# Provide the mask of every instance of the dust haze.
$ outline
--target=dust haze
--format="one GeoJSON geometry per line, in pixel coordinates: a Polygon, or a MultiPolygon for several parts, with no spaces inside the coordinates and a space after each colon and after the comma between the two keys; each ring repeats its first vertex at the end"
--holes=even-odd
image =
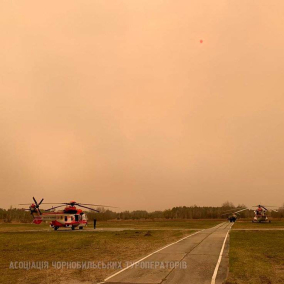
{"type": "Polygon", "coordinates": [[[228,199],[234,203],[281,205],[284,200],[283,188],[284,152],[284,92],[284,38],[283,1],[202,1],[130,0],[114,1],[13,1],[3,0],[0,4],[0,130],[0,180],[1,196],[0,207],[4,208],[44,197],[46,202],[66,202],[72,200],[117,206],[122,210],[146,209],[159,210],[181,205],[218,206],[228,199]]]}

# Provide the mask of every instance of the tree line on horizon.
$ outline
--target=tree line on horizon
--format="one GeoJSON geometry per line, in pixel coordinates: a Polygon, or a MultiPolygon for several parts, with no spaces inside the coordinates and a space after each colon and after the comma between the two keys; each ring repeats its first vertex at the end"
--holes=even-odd
{"type": "MultiPolygon", "coordinates": [[[[165,210],[161,211],[157,211],[149,212],[145,210],[140,210],[117,212],[112,211],[108,209],[100,208],[99,207],[100,213],[86,211],[89,220],[91,221],[95,219],[99,221],[118,220],[146,220],[169,219],[219,219],[228,217],[223,213],[229,210],[237,210],[241,208],[245,208],[246,206],[242,204],[237,206],[230,202],[224,202],[221,207],[199,206],[195,205],[187,207],[188,206],[180,206],[165,210]]],[[[0,222],[4,222],[8,223],[15,222],[27,223],[32,222],[33,218],[29,211],[24,211],[20,209],[10,207],[9,209],[0,209],[0,222]]],[[[284,210],[282,208],[277,212],[270,212],[271,216],[275,218],[284,218],[284,210]]],[[[252,211],[246,210],[241,212],[239,216],[241,218],[250,218],[254,215],[252,211]]]]}

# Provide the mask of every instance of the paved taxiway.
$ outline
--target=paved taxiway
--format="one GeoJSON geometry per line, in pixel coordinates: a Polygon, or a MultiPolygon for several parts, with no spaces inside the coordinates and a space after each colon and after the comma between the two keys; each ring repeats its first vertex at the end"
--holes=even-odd
{"type": "Polygon", "coordinates": [[[226,279],[228,271],[228,250],[229,252],[228,232],[233,224],[226,222],[212,228],[203,230],[196,233],[164,248],[153,253],[141,260],[131,267],[125,269],[107,278],[104,283],[121,284],[179,284],[204,284],[221,283],[226,279]],[[186,263],[186,268],[182,267],[170,268],[144,268],[152,262],[158,263],[181,262],[186,263]]]}

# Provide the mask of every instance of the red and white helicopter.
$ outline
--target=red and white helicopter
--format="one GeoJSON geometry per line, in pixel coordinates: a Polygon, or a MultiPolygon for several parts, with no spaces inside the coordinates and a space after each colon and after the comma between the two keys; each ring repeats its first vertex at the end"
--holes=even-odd
{"type": "MultiPolygon", "coordinates": [[[[77,203],[76,201],[72,201],[64,203],[42,203],[44,199],[42,199],[38,204],[36,200],[33,196],[34,203],[30,204],[18,204],[21,205],[30,205],[28,209],[24,209],[22,210],[30,211],[33,216],[33,224],[40,224],[44,221],[50,221],[50,225],[54,230],[58,230],[58,228],[63,227],[71,228],[73,231],[77,227],[82,230],[88,223],[86,214],[84,213],[82,209],[77,209],[76,206],[88,209],[97,212],[101,211],[86,206],[84,205],[92,206],[96,206],[111,207],[111,206],[77,203]],[[47,209],[42,213],[39,207],[42,204],[54,204],[59,205],[48,209],[47,209]],[[56,212],[55,209],[64,206],[66,207],[61,211],[56,212]]],[[[94,220],[94,229],[96,226],[96,220],[94,220]]]]}
{"type": "Polygon", "coordinates": [[[253,223],[257,223],[266,222],[271,223],[271,219],[270,221],[267,215],[267,212],[270,211],[278,212],[277,210],[271,209],[266,208],[269,207],[274,207],[276,206],[271,206],[257,205],[252,207],[257,207],[257,209],[253,211],[255,215],[252,221],[253,223]]]}
{"type": "Polygon", "coordinates": [[[257,207],[256,209],[242,208],[238,208],[234,209],[224,212],[225,213],[220,216],[228,215],[228,220],[231,222],[235,222],[240,212],[247,210],[252,211],[254,212],[254,216],[252,220],[253,223],[263,223],[261,222],[271,223],[271,220],[268,218],[267,213],[268,211],[278,212],[277,210],[273,209],[268,209],[268,207],[277,207],[275,206],[268,206],[260,205],[260,204],[252,207],[257,207]],[[237,209],[239,209],[238,211],[234,211],[237,209]]]}

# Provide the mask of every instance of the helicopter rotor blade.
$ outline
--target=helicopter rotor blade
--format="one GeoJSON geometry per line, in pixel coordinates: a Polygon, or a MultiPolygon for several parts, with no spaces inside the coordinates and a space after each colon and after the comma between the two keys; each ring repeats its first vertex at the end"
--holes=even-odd
{"type": "Polygon", "coordinates": [[[250,210],[247,208],[243,208],[245,209],[242,209],[238,211],[237,211],[233,213],[237,213],[237,215],[240,211],[241,212],[245,210],[250,210]]]}
{"type": "Polygon", "coordinates": [[[35,203],[35,204],[38,208],[38,204],[35,198],[33,196],[33,199],[35,203]]]}
{"type": "Polygon", "coordinates": [[[94,211],[99,213],[100,211],[99,210],[95,210],[95,209],[84,206],[80,205],[77,206],[81,207],[94,211]]]}
{"type": "Polygon", "coordinates": [[[222,215],[221,213],[221,216],[226,215],[233,214],[246,210],[250,210],[247,208],[235,208],[235,209],[227,210],[229,211],[224,211],[222,215]],[[240,209],[241,210],[238,210],[236,209],[240,209]]]}
{"type": "Polygon", "coordinates": [[[60,206],[53,207],[45,210],[45,211],[49,211],[53,209],[55,209],[66,205],[58,205],[60,206]]]}
{"type": "Polygon", "coordinates": [[[224,211],[224,213],[232,211],[235,211],[241,209],[245,209],[247,208],[237,207],[229,210],[224,211]]]}
{"type": "Polygon", "coordinates": [[[75,204],[80,205],[80,204],[84,205],[97,206],[107,207],[114,208],[118,208],[118,207],[103,205],[91,204],[77,203],[75,204]]]}
{"type": "Polygon", "coordinates": [[[59,204],[68,205],[70,203],[41,203],[44,204],[59,204]]]}
{"type": "Polygon", "coordinates": [[[260,204],[259,205],[251,206],[254,207],[260,207],[258,206],[263,207],[279,207],[277,206],[269,206],[265,205],[265,206],[260,204]]]}

